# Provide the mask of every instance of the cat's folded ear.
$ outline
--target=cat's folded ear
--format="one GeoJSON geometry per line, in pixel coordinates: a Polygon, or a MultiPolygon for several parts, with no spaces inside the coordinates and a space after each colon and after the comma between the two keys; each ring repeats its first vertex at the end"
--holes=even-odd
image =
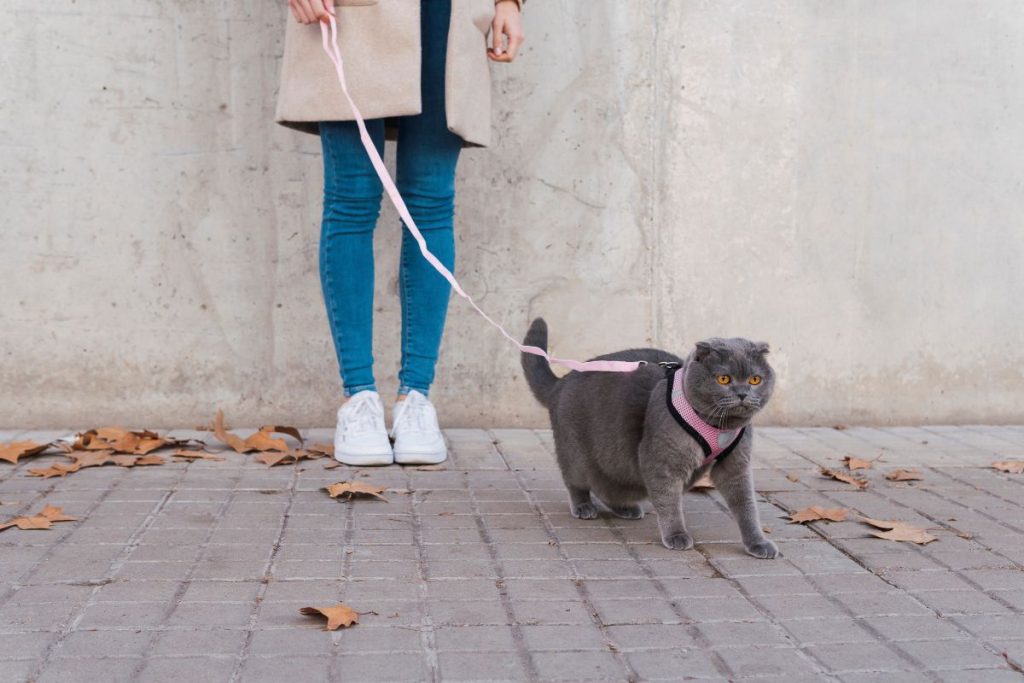
{"type": "Polygon", "coordinates": [[[698,341],[696,344],[696,349],[694,355],[694,359],[698,362],[702,362],[713,350],[711,343],[704,341],[698,341]]]}
{"type": "Polygon", "coordinates": [[[767,355],[770,351],[770,347],[769,343],[765,342],[752,342],[753,352],[759,355],[767,355]]]}

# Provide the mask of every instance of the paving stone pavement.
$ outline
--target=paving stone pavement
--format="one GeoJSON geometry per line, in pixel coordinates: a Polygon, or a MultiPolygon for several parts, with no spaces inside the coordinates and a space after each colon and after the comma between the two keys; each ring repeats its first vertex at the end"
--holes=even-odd
{"type": "MultiPolygon", "coordinates": [[[[1024,426],[814,429],[760,428],[755,446],[762,518],[785,557],[758,561],[743,554],[736,527],[717,494],[688,494],[684,505],[697,548],[680,553],[660,546],[653,513],[640,521],[572,519],[552,453],[550,431],[447,429],[452,456],[441,470],[324,468],[325,460],[268,468],[249,457],[226,452],[224,462],[199,461],[128,469],[110,466],[86,469],[60,480],[29,477],[26,469],[60,459],[46,456],[0,467],[0,520],[52,504],[81,519],[42,531],[6,530],[0,536],[0,681],[623,681],[631,680],[886,681],[1016,681],[1024,678],[1024,475],[1006,475],[987,467],[994,460],[1024,457],[1024,426]],[[874,539],[859,521],[787,525],[786,512],[814,504],[845,507],[862,516],[906,521],[930,529],[940,540],[923,546],[874,539]],[[336,632],[321,631],[322,621],[299,614],[300,607],[344,602],[363,613],[359,625],[336,632]],[[352,477],[389,487],[388,502],[331,500],[321,487],[352,477]],[[845,455],[876,459],[866,491],[822,477],[818,466],[839,467],[845,455]],[[920,467],[922,482],[892,483],[882,475],[894,467],[920,467]]],[[[59,433],[7,432],[0,439],[54,439],[59,433]]],[[[309,430],[312,440],[329,440],[329,430],[309,430]]]]}

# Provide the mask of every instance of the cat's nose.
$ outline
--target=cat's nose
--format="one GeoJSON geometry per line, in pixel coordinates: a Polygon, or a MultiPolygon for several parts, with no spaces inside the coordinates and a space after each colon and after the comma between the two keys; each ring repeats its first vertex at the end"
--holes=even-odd
{"type": "Polygon", "coordinates": [[[737,392],[736,394],[739,399],[741,402],[745,400],[749,393],[745,392],[737,392]]]}

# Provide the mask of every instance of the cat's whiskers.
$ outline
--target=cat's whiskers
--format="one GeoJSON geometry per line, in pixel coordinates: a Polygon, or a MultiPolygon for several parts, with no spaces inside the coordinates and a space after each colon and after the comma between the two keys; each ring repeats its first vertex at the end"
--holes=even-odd
{"type": "Polygon", "coordinates": [[[737,404],[726,397],[717,401],[716,402],[709,417],[709,423],[719,428],[723,427],[725,420],[728,416],[728,411],[737,404]]]}

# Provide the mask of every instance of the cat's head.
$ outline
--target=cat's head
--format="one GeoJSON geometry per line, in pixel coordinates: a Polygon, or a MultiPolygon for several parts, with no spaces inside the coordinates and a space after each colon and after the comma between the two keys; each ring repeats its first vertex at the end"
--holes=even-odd
{"type": "Polygon", "coordinates": [[[687,363],[685,381],[686,394],[693,406],[716,426],[725,421],[748,420],[766,405],[774,389],[775,375],[766,358],[769,348],[767,343],[755,342],[742,338],[714,338],[698,342],[687,363]]]}

